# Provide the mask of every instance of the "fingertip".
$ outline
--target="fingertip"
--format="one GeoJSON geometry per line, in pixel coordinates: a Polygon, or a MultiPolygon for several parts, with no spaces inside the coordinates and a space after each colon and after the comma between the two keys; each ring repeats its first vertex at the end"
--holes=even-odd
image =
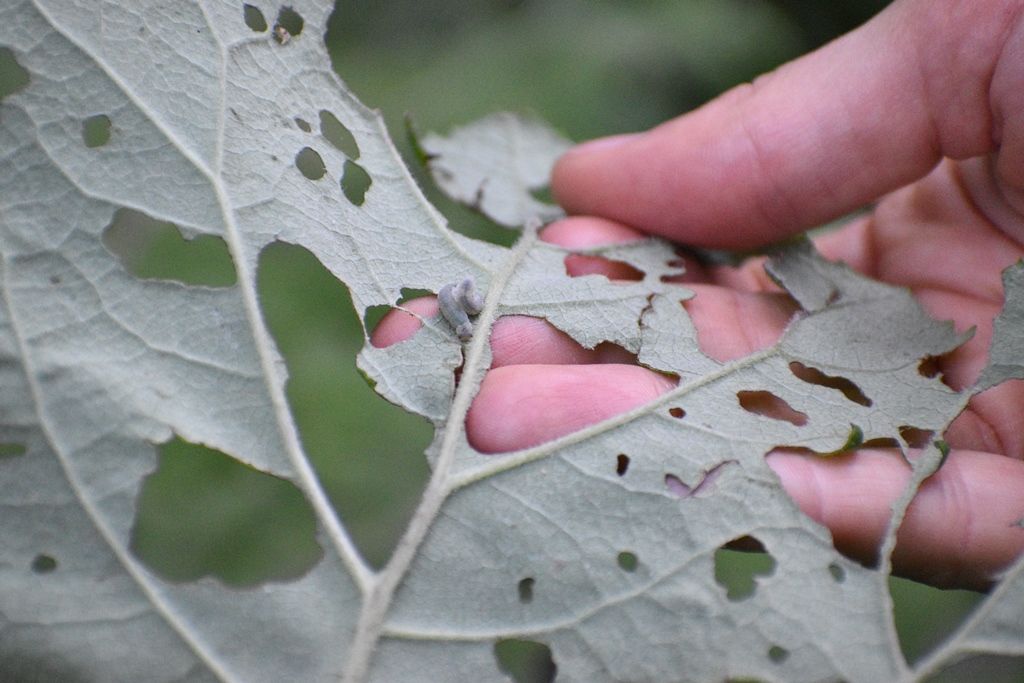
{"type": "Polygon", "coordinates": [[[627,221],[623,218],[635,218],[644,214],[638,203],[645,201],[650,178],[643,167],[638,169],[633,161],[650,155],[654,150],[646,150],[646,143],[651,134],[647,132],[601,138],[577,146],[562,156],[552,169],[551,192],[556,201],[571,215],[599,216],[648,228],[649,226],[635,220],[627,221]]]}
{"type": "Polygon", "coordinates": [[[574,216],[555,221],[545,227],[540,233],[540,237],[543,241],[569,249],[582,249],[641,240],[647,237],[644,233],[614,221],[598,217],[574,216]]]}
{"type": "MultiPolygon", "coordinates": [[[[541,240],[569,249],[588,249],[604,246],[628,243],[648,238],[643,233],[616,222],[601,218],[580,216],[563,219],[550,224],[540,234],[541,240]]],[[[644,273],[627,263],[616,261],[602,257],[579,254],[570,254],[565,257],[566,273],[572,277],[594,274],[603,275],[614,281],[641,281],[644,273]]]]}
{"type": "Polygon", "coordinates": [[[570,210],[574,202],[576,192],[575,181],[578,171],[589,167],[593,158],[602,159],[604,154],[620,150],[626,145],[641,137],[644,133],[628,133],[599,138],[579,144],[571,148],[557,160],[552,170],[551,190],[554,197],[560,204],[570,210]]]}

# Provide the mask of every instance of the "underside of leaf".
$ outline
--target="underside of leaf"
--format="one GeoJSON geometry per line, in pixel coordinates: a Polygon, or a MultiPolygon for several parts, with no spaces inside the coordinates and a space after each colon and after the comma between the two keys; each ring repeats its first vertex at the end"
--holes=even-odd
{"type": "MultiPolygon", "coordinates": [[[[772,260],[770,273],[802,307],[777,343],[733,362],[718,362],[700,351],[672,245],[652,239],[585,252],[628,265],[638,276],[627,283],[565,273],[566,250],[544,243],[529,226],[511,249],[454,233],[417,187],[376,113],[362,106],[334,74],[321,41],[330,7],[324,0],[302,0],[285,7],[210,1],[153,7],[100,1],[91,9],[55,0],[24,0],[0,8],[0,43],[29,77],[0,107],[0,673],[28,680],[187,681],[507,681],[500,653],[513,642],[549,655],[561,681],[911,680],[893,632],[885,569],[864,567],[837,554],[827,530],[800,512],[764,461],[779,446],[830,455],[879,438],[925,449],[914,487],[942,463],[941,435],[969,397],[919,370],[923,360],[955,349],[964,338],[924,313],[909,293],[870,280],[797,244],[772,260]],[[364,346],[357,363],[381,396],[432,423],[431,479],[400,543],[382,570],[370,568],[318,481],[287,403],[285,368],[260,308],[256,275],[264,249],[278,242],[301,245],[346,286],[361,321],[372,308],[398,308],[406,290],[433,292],[472,278],[484,298],[463,341],[443,316],[419,316],[420,331],[391,347],[364,346]],[[309,571],[242,589],[212,578],[173,582],[133,553],[132,534],[139,494],[157,466],[156,447],[174,436],[212,449],[302,492],[316,520],[321,557],[309,571]],[[492,362],[488,336],[497,319],[513,314],[543,319],[588,349],[611,343],[635,354],[640,365],[678,379],[676,387],[648,404],[538,446],[495,456],[476,451],[465,436],[465,416],[492,362]],[[112,247],[110,232],[126,216],[182,237],[222,240],[234,278],[198,284],[174,273],[142,278],[112,247]],[[772,560],[737,592],[721,585],[716,556],[738,542],[756,543],[772,560]]],[[[499,115],[420,143],[442,188],[503,224],[516,226],[560,212],[535,196],[567,142],[535,119],[499,115]]],[[[921,671],[936,669],[972,651],[1024,654],[1019,563],[970,622],[921,671]]],[[[1020,375],[1020,268],[1007,274],[1007,308],[1000,321],[985,386],[1020,375]]],[[[915,490],[912,486],[893,522],[890,541],[915,490]]]]}

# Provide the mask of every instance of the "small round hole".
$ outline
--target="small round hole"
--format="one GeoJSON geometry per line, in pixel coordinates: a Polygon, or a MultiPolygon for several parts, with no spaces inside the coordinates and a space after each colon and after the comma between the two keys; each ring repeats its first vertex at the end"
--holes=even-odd
{"type": "Polygon", "coordinates": [[[616,471],[617,475],[621,477],[627,472],[630,462],[630,458],[625,454],[618,454],[616,460],[616,471]]]}
{"type": "Polygon", "coordinates": [[[88,117],[82,122],[82,135],[84,144],[89,148],[95,148],[103,146],[109,142],[111,135],[111,120],[108,116],[100,114],[88,117]]]}
{"type": "Polygon", "coordinates": [[[46,574],[55,571],[58,564],[55,558],[45,554],[38,554],[33,560],[31,566],[33,572],[40,574],[46,574]]]}
{"type": "Polygon", "coordinates": [[[638,563],[638,558],[635,553],[627,551],[621,551],[617,557],[617,562],[620,568],[628,572],[633,572],[637,569],[638,563]]]}
{"type": "Polygon", "coordinates": [[[297,155],[295,159],[295,165],[306,178],[310,180],[319,180],[325,175],[326,169],[323,161],[319,154],[314,150],[308,147],[304,147],[297,155]]]}
{"type": "Polygon", "coordinates": [[[256,7],[250,4],[243,4],[243,17],[246,25],[255,32],[263,32],[267,30],[268,26],[266,19],[260,10],[256,7]]]}
{"type": "Polygon", "coordinates": [[[530,576],[519,581],[518,586],[518,593],[520,602],[526,604],[532,602],[535,579],[530,576]]]}

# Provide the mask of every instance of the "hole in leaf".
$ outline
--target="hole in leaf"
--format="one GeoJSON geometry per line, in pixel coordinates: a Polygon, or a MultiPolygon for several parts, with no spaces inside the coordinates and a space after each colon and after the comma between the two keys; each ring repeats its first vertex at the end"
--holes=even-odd
{"type": "Polygon", "coordinates": [[[991,654],[980,654],[966,657],[958,660],[934,674],[922,680],[922,683],[1019,683],[1024,680],[1024,656],[997,655],[991,654]]]}
{"type": "Polygon", "coordinates": [[[147,566],[170,580],[186,581],[212,575],[231,585],[253,585],[267,581],[295,579],[308,571],[321,557],[322,551],[316,540],[316,520],[305,498],[293,484],[245,465],[221,452],[176,437],[158,447],[159,463],[155,472],[147,477],[141,488],[135,526],[132,531],[131,549],[147,566]]]}
{"type": "Polygon", "coordinates": [[[14,55],[13,51],[6,47],[0,47],[0,103],[7,97],[24,88],[30,81],[29,72],[20,65],[14,55]]]}
{"type": "Polygon", "coordinates": [[[24,455],[27,451],[27,448],[24,444],[15,442],[0,442],[0,459],[12,458],[24,455]]]}
{"type": "Polygon", "coordinates": [[[669,416],[680,419],[686,416],[685,410],[679,407],[674,407],[669,409],[669,416]]]}
{"type": "Polygon", "coordinates": [[[676,476],[670,473],[665,474],[665,483],[669,491],[682,498],[686,498],[708,492],[712,489],[715,482],[721,475],[726,466],[738,464],[733,460],[729,460],[719,463],[705,472],[700,481],[692,488],[676,476]]]}
{"type": "Polygon", "coordinates": [[[794,361],[789,364],[790,370],[796,377],[808,383],[838,390],[850,401],[869,408],[873,403],[854,382],[846,378],[838,376],[830,376],[816,368],[794,361]]]}
{"type": "Polygon", "coordinates": [[[919,449],[927,447],[932,441],[934,434],[934,430],[927,430],[911,426],[904,425],[899,427],[899,435],[910,448],[919,449]]]}
{"type": "MultiPolygon", "coordinates": [[[[888,585],[893,604],[893,618],[903,654],[911,664],[915,663],[952,635],[977,607],[981,605],[986,596],[972,591],[940,589],[906,579],[889,577],[888,585]]],[[[989,679],[965,678],[943,680],[985,680],[989,679]]]]}
{"type": "Polygon", "coordinates": [[[319,180],[325,175],[326,169],[323,161],[321,157],[316,151],[309,147],[303,147],[295,157],[295,165],[299,169],[303,176],[310,180],[319,180]]]}
{"type": "Polygon", "coordinates": [[[745,537],[726,544],[733,548],[740,546],[752,549],[742,551],[731,549],[725,545],[716,550],[714,557],[716,582],[726,590],[729,601],[740,601],[751,597],[756,591],[758,576],[768,576],[773,572],[776,565],[774,558],[764,550],[763,546],[756,538],[745,537]]]}
{"type": "Polygon", "coordinates": [[[900,444],[895,438],[889,437],[878,437],[861,442],[861,446],[867,448],[874,448],[878,449],[885,448],[899,448],[900,444]]]}
{"type": "Polygon", "coordinates": [[[403,310],[391,306],[381,305],[368,307],[364,316],[364,325],[371,337],[371,343],[378,348],[386,347],[408,338],[415,334],[423,323],[414,313],[423,318],[427,318],[437,315],[438,309],[434,293],[424,289],[403,288],[396,305],[407,309],[403,310]],[[395,316],[389,322],[393,334],[386,338],[378,338],[373,336],[382,319],[391,311],[395,311],[395,316]]]}
{"type": "Polygon", "coordinates": [[[580,254],[570,254],[565,257],[564,262],[567,274],[571,277],[577,277],[594,274],[601,275],[615,281],[643,281],[644,273],[630,264],[623,261],[608,259],[604,257],[580,254]]]}
{"type": "Polygon", "coordinates": [[[771,661],[775,663],[782,663],[789,657],[789,651],[777,645],[772,645],[768,651],[768,656],[771,661]]]}
{"type": "Polygon", "coordinates": [[[348,159],[344,166],[343,176],[341,180],[341,185],[343,192],[348,200],[357,206],[361,206],[365,200],[365,195],[372,183],[372,180],[367,172],[358,164],[348,159]]]}
{"type": "Polygon", "coordinates": [[[275,26],[275,28],[280,27],[284,29],[292,37],[296,37],[301,34],[304,26],[304,21],[300,14],[295,11],[291,6],[283,6],[279,12],[275,26]]]}
{"type": "Polygon", "coordinates": [[[554,204],[556,203],[551,190],[550,185],[546,185],[539,187],[530,189],[529,192],[533,198],[543,203],[550,204],[554,204]]]}
{"type": "Polygon", "coordinates": [[[618,454],[616,458],[616,472],[619,477],[624,476],[628,469],[630,462],[630,458],[625,454],[618,454]]]}
{"type": "Polygon", "coordinates": [[[49,555],[45,554],[38,554],[33,560],[31,564],[32,571],[38,574],[45,574],[53,572],[57,569],[58,563],[56,559],[49,555]]]}
{"type": "Polygon", "coordinates": [[[638,563],[638,558],[635,553],[628,551],[622,551],[617,556],[617,563],[620,568],[628,572],[633,572],[637,569],[638,563]]]}
{"type": "Polygon", "coordinates": [[[188,240],[173,223],[160,221],[133,209],[119,209],[103,234],[103,243],[122,263],[131,274],[138,278],[176,281],[186,285],[216,287],[233,286],[236,281],[235,269],[225,241],[218,236],[201,235],[188,240]]]}
{"type": "Polygon", "coordinates": [[[294,120],[299,129],[307,133],[311,132],[312,129],[310,124],[308,122],[301,118],[296,117],[294,120]]]}
{"type": "Polygon", "coordinates": [[[243,15],[245,23],[249,28],[255,32],[263,32],[267,30],[268,26],[267,22],[262,12],[256,7],[250,4],[243,4],[243,15]]]}
{"type": "Polygon", "coordinates": [[[434,295],[433,291],[427,289],[404,287],[400,291],[400,296],[397,302],[398,305],[403,305],[412,300],[434,295]]]}
{"type": "Polygon", "coordinates": [[[835,450],[825,452],[817,451],[801,446],[792,446],[786,445],[775,448],[770,452],[777,453],[789,453],[801,455],[808,455],[829,456],[842,454],[863,446],[880,447],[894,447],[899,446],[894,439],[873,439],[868,442],[864,442],[862,429],[857,425],[850,425],[850,427],[846,441],[835,450]]]}
{"type": "Polygon", "coordinates": [[[765,553],[766,551],[763,545],[759,540],[752,536],[744,535],[727,542],[723,547],[729,550],[737,551],[747,553],[765,553]]]}
{"type": "Polygon", "coordinates": [[[375,305],[367,308],[364,315],[364,325],[369,335],[374,330],[386,314],[395,309],[387,305],[375,305]]]}
{"type": "Polygon", "coordinates": [[[519,581],[517,588],[520,602],[526,604],[532,602],[533,596],[533,588],[535,583],[535,579],[528,577],[519,581]]]}
{"type": "Polygon", "coordinates": [[[828,570],[834,581],[838,583],[844,583],[846,576],[846,572],[841,566],[836,563],[832,563],[828,565],[828,570]]]}
{"type": "Polygon", "coordinates": [[[372,389],[353,362],[364,343],[362,328],[347,288],[305,248],[276,242],[261,252],[258,273],[259,298],[265,318],[288,369],[287,395],[304,445],[331,500],[366,560],[375,566],[383,566],[403,532],[430,473],[424,453],[432,437],[432,429],[424,419],[387,402],[372,389]]]}
{"type": "Polygon", "coordinates": [[[550,647],[543,643],[536,641],[520,639],[504,639],[496,642],[494,648],[494,655],[500,669],[512,677],[516,683],[551,683],[555,679],[557,668],[552,657],[550,647]]]}
{"type": "Polygon", "coordinates": [[[918,373],[922,376],[928,378],[934,378],[940,375],[941,369],[940,358],[935,356],[927,356],[918,364],[918,373]]]}
{"type": "Polygon", "coordinates": [[[691,488],[681,480],[675,474],[667,473],[664,478],[665,484],[669,491],[681,498],[688,498],[691,494],[691,488]]]}
{"type": "Polygon", "coordinates": [[[107,115],[100,114],[86,118],[82,123],[82,135],[84,143],[88,148],[97,148],[105,145],[109,142],[111,135],[111,120],[107,115]]]}
{"type": "Polygon", "coordinates": [[[741,391],[737,393],[737,398],[741,407],[748,412],[778,420],[788,422],[796,426],[804,426],[807,422],[807,415],[794,409],[783,399],[768,391],[758,390],[756,391],[741,391]]]}
{"type": "Polygon", "coordinates": [[[355,138],[348,128],[341,123],[330,111],[321,110],[319,114],[321,134],[335,147],[341,151],[352,160],[358,159],[361,153],[355,138]]]}

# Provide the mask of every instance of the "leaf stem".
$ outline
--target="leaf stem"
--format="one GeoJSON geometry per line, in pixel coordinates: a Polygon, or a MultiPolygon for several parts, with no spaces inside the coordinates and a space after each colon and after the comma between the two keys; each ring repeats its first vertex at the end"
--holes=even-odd
{"type": "Polygon", "coordinates": [[[505,288],[520,263],[537,240],[537,227],[528,225],[501,269],[491,280],[483,309],[477,319],[477,330],[468,347],[462,375],[445,427],[439,452],[432,475],[424,491],[421,501],[387,565],[372,580],[369,593],[365,597],[353,641],[349,651],[343,680],[349,683],[360,683],[368,678],[371,657],[381,636],[385,619],[396,590],[404,579],[417,551],[428,533],[442,505],[454,489],[451,485],[450,474],[464,433],[466,416],[490,363],[489,334],[497,315],[498,306],[505,288]]]}
{"type": "MultiPolygon", "coordinates": [[[[919,455],[911,465],[911,475],[901,495],[891,506],[891,513],[883,540],[879,549],[880,564],[877,575],[882,585],[879,592],[885,597],[886,614],[890,616],[886,621],[893,661],[903,662],[906,668],[906,661],[899,647],[899,639],[894,620],[894,606],[891,594],[885,584],[892,572],[892,555],[896,545],[898,533],[909,507],[915,498],[923,482],[938,471],[945,459],[936,441],[932,441],[919,455]]],[[[952,415],[956,416],[962,413],[972,395],[968,390],[962,394],[962,400],[952,415]]],[[[947,430],[953,418],[944,427],[936,432],[940,434],[947,430]]],[[[915,673],[910,680],[924,680],[915,673]]],[[[904,671],[905,679],[909,672],[904,671]]]]}

